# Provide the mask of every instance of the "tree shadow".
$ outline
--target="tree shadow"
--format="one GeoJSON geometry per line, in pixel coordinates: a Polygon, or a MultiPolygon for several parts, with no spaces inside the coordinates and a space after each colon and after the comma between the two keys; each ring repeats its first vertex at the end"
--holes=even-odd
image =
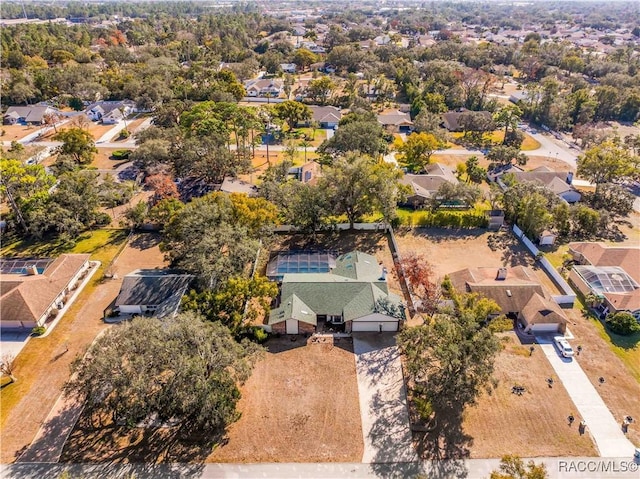
{"type": "Polygon", "coordinates": [[[175,479],[201,477],[204,470],[204,464],[114,464],[104,463],[87,465],[79,464],[12,464],[7,467],[8,477],[19,479],[31,479],[58,478],[66,474],[70,478],[98,479],[111,478],[109,479],[154,478],[175,479]]]}
{"type": "Polygon", "coordinates": [[[509,232],[497,232],[488,236],[487,241],[488,247],[493,251],[502,251],[501,262],[502,260],[503,265],[512,267],[517,266],[531,266],[533,262],[532,259],[524,247],[519,241],[517,237],[509,232]]]}
{"type": "MultiPolygon", "coordinates": [[[[462,461],[469,457],[470,448],[473,444],[473,438],[464,432],[462,427],[463,417],[463,409],[457,407],[446,409],[439,409],[434,406],[434,419],[427,431],[414,434],[418,454],[423,459],[439,462],[439,468],[457,469],[463,466],[462,461]]],[[[452,477],[466,477],[466,469],[463,475],[452,475],[452,477]]]]}
{"type": "Polygon", "coordinates": [[[296,335],[283,335],[279,336],[270,336],[268,340],[263,344],[269,353],[277,354],[307,346],[307,340],[304,336],[296,335]]]}
{"type": "Polygon", "coordinates": [[[348,231],[325,231],[317,233],[315,236],[302,234],[288,234],[280,236],[280,249],[285,251],[304,250],[322,250],[333,251],[339,254],[344,254],[356,250],[371,254],[381,251],[387,245],[382,241],[386,239],[386,232],[346,230],[348,231]]]}
{"type": "Polygon", "coordinates": [[[160,244],[162,240],[161,234],[149,232],[144,233],[137,233],[133,238],[129,244],[131,247],[140,250],[144,250],[152,248],[160,244]]]}
{"type": "Polygon", "coordinates": [[[192,431],[185,431],[178,427],[137,427],[131,428],[115,425],[111,422],[105,425],[96,426],[89,414],[83,413],[64,446],[60,459],[60,463],[93,463],[108,464],[112,466],[134,463],[138,467],[155,467],[160,464],[188,463],[190,470],[196,471],[203,466],[204,462],[215,446],[226,443],[226,431],[224,430],[207,435],[192,431]]]}

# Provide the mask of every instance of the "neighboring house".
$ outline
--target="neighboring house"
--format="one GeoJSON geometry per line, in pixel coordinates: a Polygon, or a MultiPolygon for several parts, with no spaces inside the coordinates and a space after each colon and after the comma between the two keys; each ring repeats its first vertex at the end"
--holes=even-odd
{"type": "Polygon", "coordinates": [[[411,189],[403,206],[409,206],[415,209],[427,206],[429,202],[443,183],[459,184],[458,179],[450,168],[444,165],[436,163],[427,165],[427,174],[405,174],[401,180],[403,184],[408,185],[411,189]]]}
{"type": "MultiPolygon", "coordinates": [[[[381,266],[375,257],[358,251],[339,256],[335,261],[335,267],[328,272],[291,272],[283,274],[280,294],[276,300],[276,306],[271,312],[268,319],[268,326],[273,332],[289,334],[311,333],[326,328],[349,333],[354,332],[396,332],[405,318],[404,305],[398,296],[389,292],[386,276],[386,269],[381,266]]],[[[302,271],[309,271],[309,263],[305,263],[302,271]]]]}
{"type": "Polygon", "coordinates": [[[63,254],[54,260],[4,259],[0,261],[1,270],[0,277],[0,328],[24,328],[31,329],[37,326],[45,326],[47,322],[56,317],[59,310],[63,308],[69,296],[77,287],[89,268],[89,254],[63,254]]]}
{"type": "Polygon", "coordinates": [[[32,105],[28,106],[13,106],[9,107],[3,116],[3,124],[8,125],[18,124],[33,125],[40,125],[44,124],[46,116],[54,114],[58,115],[60,114],[59,110],[48,106],[32,105]]]}
{"type": "Polygon", "coordinates": [[[519,168],[504,168],[499,172],[492,172],[493,178],[500,186],[504,191],[508,188],[503,182],[501,178],[504,174],[508,173],[513,174],[517,182],[522,182],[526,181],[541,184],[550,190],[560,198],[569,203],[575,203],[581,200],[581,193],[572,186],[573,176],[573,172],[569,171],[554,171],[545,166],[542,166],[530,171],[523,171],[519,168]]]}
{"type": "Polygon", "coordinates": [[[312,121],[318,123],[319,127],[325,129],[332,129],[339,125],[338,124],[342,117],[342,113],[340,109],[332,106],[310,106],[312,113],[312,121]]]}
{"type": "Polygon", "coordinates": [[[115,109],[110,112],[102,116],[102,123],[106,125],[113,125],[119,123],[124,117],[123,113],[118,109],[115,109]]]}
{"type": "Polygon", "coordinates": [[[101,121],[105,124],[114,124],[127,116],[135,110],[135,103],[129,100],[124,100],[120,101],[101,101],[92,103],[85,109],[85,113],[88,118],[93,121],[101,121]]]}
{"type": "MultiPolygon", "coordinates": [[[[460,117],[466,113],[470,113],[470,111],[463,108],[454,111],[450,111],[442,115],[443,125],[448,131],[453,132],[461,132],[465,129],[459,124],[460,117]]],[[[487,111],[480,111],[474,113],[479,113],[491,120],[492,114],[487,111]]]]}
{"type": "Polygon", "coordinates": [[[326,53],[326,49],[323,47],[318,45],[314,42],[305,42],[307,41],[300,43],[299,47],[304,48],[312,52],[312,53],[321,54],[326,53]]]}
{"type": "Polygon", "coordinates": [[[285,64],[280,64],[280,68],[284,73],[295,74],[297,70],[296,64],[292,63],[283,63],[285,64]]]}
{"type": "Polygon", "coordinates": [[[467,292],[476,293],[495,301],[501,309],[502,314],[517,320],[526,333],[565,333],[567,318],[562,309],[548,294],[540,283],[532,269],[521,266],[510,268],[468,268],[449,274],[452,285],[458,291],[463,293],[467,292]]]}
{"type": "Polygon", "coordinates": [[[273,79],[252,79],[245,82],[245,88],[249,97],[269,97],[276,98],[282,94],[283,90],[283,83],[281,80],[273,79]]]}
{"type": "Polygon", "coordinates": [[[297,180],[303,183],[315,184],[317,180],[321,175],[321,165],[317,162],[312,160],[298,167],[293,167],[289,169],[289,174],[295,176],[297,180]]]}
{"type": "Polygon", "coordinates": [[[595,307],[603,317],[610,313],[625,311],[630,312],[640,320],[640,247],[629,247],[609,246],[599,243],[584,242],[569,244],[569,252],[576,263],[571,269],[569,279],[573,285],[585,295],[592,294],[596,296],[601,303],[595,307]]]}
{"type": "Polygon", "coordinates": [[[509,96],[509,101],[515,104],[517,104],[522,101],[527,100],[529,94],[525,91],[516,91],[509,96]]]}
{"type": "Polygon", "coordinates": [[[245,194],[248,196],[253,196],[257,195],[258,190],[256,186],[250,183],[236,178],[226,177],[220,187],[220,191],[227,193],[238,193],[245,194]]]}
{"type": "Polygon", "coordinates": [[[131,314],[155,316],[159,318],[172,316],[177,313],[181,300],[193,278],[193,275],[181,274],[174,271],[161,269],[153,270],[140,269],[132,272],[124,277],[119,293],[114,304],[114,310],[122,314],[131,314]]]}
{"type": "Polygon", "coordinates": [[[386,113],[377,116],[378,123],[379,123],[388,131],[398,133],[410,133],[413,129],[413,123],[411,120],[409,113],[398,111],[394,112],[386,113]]]}

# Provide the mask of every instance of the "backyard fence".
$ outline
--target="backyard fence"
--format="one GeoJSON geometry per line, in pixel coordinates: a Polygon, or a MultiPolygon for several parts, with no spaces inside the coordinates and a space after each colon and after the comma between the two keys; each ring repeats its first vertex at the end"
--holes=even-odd
{"type": "MultiPolygon", "coordinates": [[[[339,223],[325,226],[323,229],[317,230],[317,232],[346,231],[350,229],[364,231],[375,231],[386,232],[388,227],[387,223],[381,222],[375,223],[354,223],[353,229],[349,223],[339,223]]],[[[300,230],[293,225],[279,225],[274,228],[274,232],[279,233],[299,232],[300,230]]]]}
{"type": "Polygon", "coordinates": [[[549,275],[558,288],[562,291],[563,295],[552,295],[552,299],[562,306],[572,307],[576,298],[576,294],[566,281],[547,259],[543,257],[540,251],[518,226],[514,224],[513,227],[513,232],[531,253],[536,257],[539,264],[549,275]]]}

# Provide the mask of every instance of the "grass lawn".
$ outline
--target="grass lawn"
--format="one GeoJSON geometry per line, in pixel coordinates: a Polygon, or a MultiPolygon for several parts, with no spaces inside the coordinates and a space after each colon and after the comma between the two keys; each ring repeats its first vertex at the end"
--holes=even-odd
{"type": "Polygon", "coordinates": [[[91,259],[103,262],[110,260],[114,253],[113,248],[117,249],[125,240],[128,234],[128,230],[116,229],[101,229],[82,234],[75,243],[67,243],[59,241],[47,241],[21,240],[16,241],[4,246],[0,251],[0,255],[4,257],[18,256],[19,257],[39,257],[56,256],[63,253],[88,253],[92,254],[91,259]]]}

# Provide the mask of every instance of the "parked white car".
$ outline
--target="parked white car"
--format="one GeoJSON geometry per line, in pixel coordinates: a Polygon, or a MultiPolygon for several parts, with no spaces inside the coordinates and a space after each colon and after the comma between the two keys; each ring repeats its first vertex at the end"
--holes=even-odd
{"type": "Polygon", "coordinates": [[[568,358],[573,356],[574,352],[572,348],[566,339],[562,336],[554,336],[554,342],[560,353],[564,357],[568,358]]]}

